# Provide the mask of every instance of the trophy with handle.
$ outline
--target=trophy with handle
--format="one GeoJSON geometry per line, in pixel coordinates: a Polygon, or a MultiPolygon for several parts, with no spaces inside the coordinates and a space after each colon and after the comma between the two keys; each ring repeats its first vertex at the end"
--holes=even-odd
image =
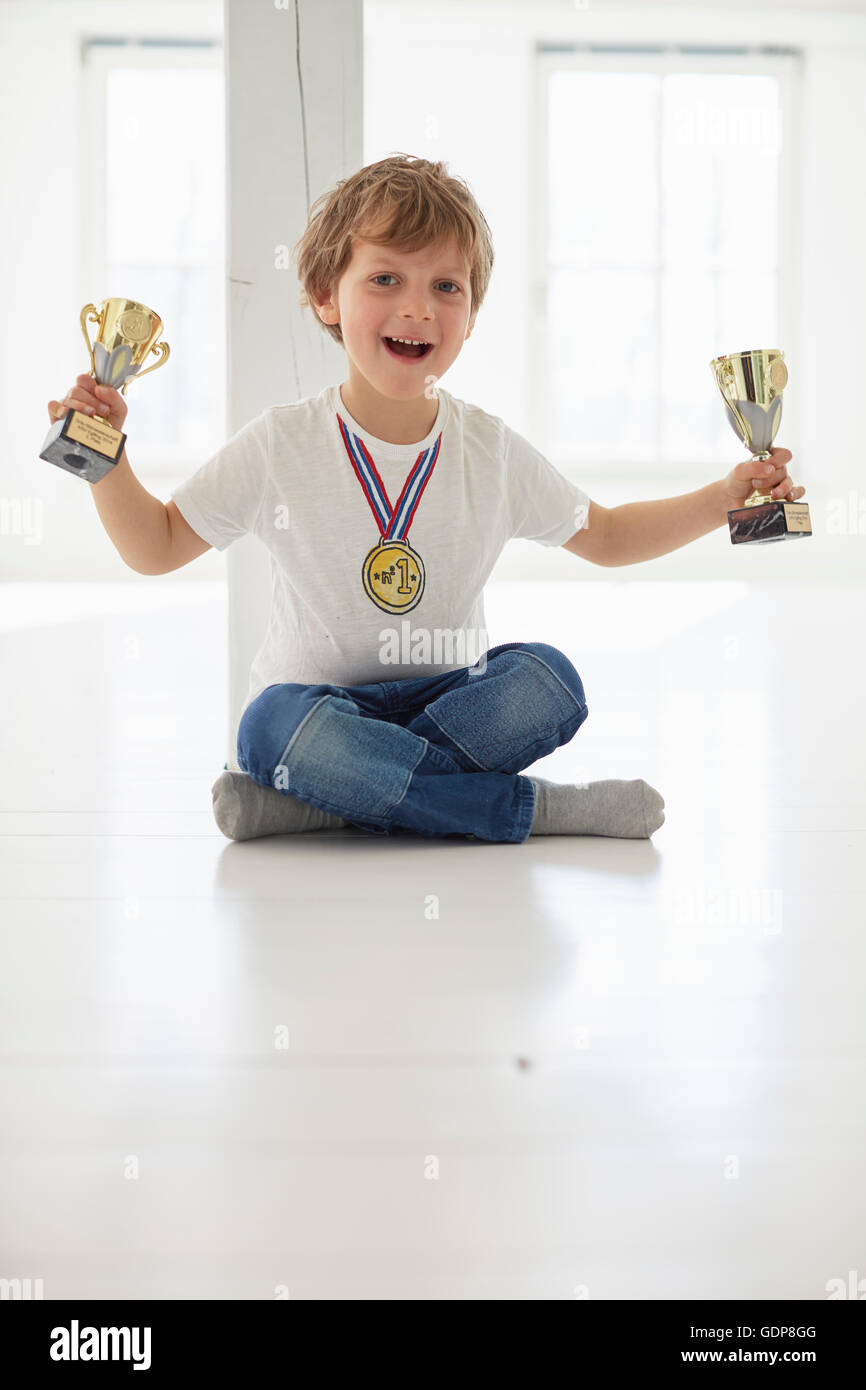
{"type": "MultiPolygon", "coordinates": [[[[782,393],[787,383],[788,375],[783,352],[775,349],[739,352],[718,357],[709,363],[732,428],[758,462],[771,459],[770,448],[779,426],[782,410],[782,393]]],[[[741,507],[727,512],[732,544],[783,540],[812,534],[809,507],[805,502],[787,502],[773,497],[770,484],[757,485],[741,507]]]]}
{"type": "MultiPolygon", "coordinates": [[[[89,303],[81,310],[80,323],[89,352],[91,372],[97,384],[117,389],[125,396],[128,382],[162,366],[168,358],[171,349],[166,342],[157,342],[163,330],[162,321],[156,313],[139,302],[122,298],[108,298],[98,306],[89,303]],[[95,340],[91,346],[87,328],[88,321],[97,325],[95,340]],[[142,369],[145,359],[153,352],[159,360],[142,369]]],[[[115,466],[122,456],[127,436],[97,415],[90,416],[71,407],[67,414],[51,426],[39,456],[95,484],[115,466]]]]}

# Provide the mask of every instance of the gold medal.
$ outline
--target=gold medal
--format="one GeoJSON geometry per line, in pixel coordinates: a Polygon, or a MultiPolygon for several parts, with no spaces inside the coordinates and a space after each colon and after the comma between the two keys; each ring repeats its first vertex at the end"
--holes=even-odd
{"type": "Polygon", "coordinates": [[[409,612],[420,600],[425,586],[425,570],[420,556],[407,541],[382,537],[366,556],[362,570],[362,578],[365,591],[375,604],[390,614],[409,612]]]}
{"type": "Polygon", "coordinates": [[[407,612],[416,606],[423,594],[425,583],[425,569],[422,559],[406,538],[424,491],[433,473],[438,456],[442,437],[441,431],[433,446],[421,450],[403,486],[397,502],[393,507],[374,461],[360,436],[349,432],[338,412],[337,420],[349,460],[379,527],[381,539],[367,554],[362,567],[362,582],[366,594],[383,611],[394,614],[407,612]]]}

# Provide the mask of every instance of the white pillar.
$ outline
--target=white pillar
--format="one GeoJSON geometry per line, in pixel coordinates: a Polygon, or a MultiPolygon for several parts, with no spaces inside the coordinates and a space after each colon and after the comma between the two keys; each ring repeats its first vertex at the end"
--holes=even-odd
{"type": "MultiPolygon", "coordinates": [[[[303,232],[311,203],[337,180],[362,166],[363,86],[362,86],[363,0],[225,0],[225,70],[226,70],[228,398],[227,438],[268,406],[302,400],[345,376],[345,352],[298,305],[299,282],[288,252],[303,232]]],[[[229,727],[226,766],[237,771],[236,734],[248,690],[249,668],[266,630],[270,603],[270,558],[260,542],[247,536],[226,550],[229,601],[229,727]]]]}

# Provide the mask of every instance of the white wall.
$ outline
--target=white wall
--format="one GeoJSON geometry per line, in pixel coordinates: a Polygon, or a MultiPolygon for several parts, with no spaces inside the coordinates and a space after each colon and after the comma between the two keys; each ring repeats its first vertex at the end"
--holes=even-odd
{"type": "MultiPolygon", "coordinates": [[[[805,361],[789,390],[800,393],[799,436],[778,439],[795,453],[794,476],[806,485],[816,534],[811,540],[766,547],[731,547],[724,529],[656,562],[612,572],[617,578],[730,577],[846,578],[862,575],[865,534],[827,535],[827,506],[855,491],[854,506],[865,505],[856,421],[866,349],[860,329],[866,308],[862,244],[866,213],[866,17],[860,2],[829,9],[801,4],[630,6],[531,3],[527,0],[368,0],[365,9],[365,161],[396,149],[442,158],[471,182],[493,230],[498,255],[491,289],[472,338],[443,384],[528,432],[530,100],[534,45],[540,39],[646,42],[764,43],[798,47],[804,52],[801,262],[799,280],[805,361]]],[[[0,181],[8,210],[0,225],[5,320],[0,336],[0,498],[7,520],[0,538],[0,577],[139,579],[123,565],[101,527],[88,486],[37,458],[48,424],[45,403],[83,370],[78,311],[99,289],[79,281],[79,198],[87,195],[88,161],[79,139],[79,44],[92,33],[218,36],[223,26],[220,0],[60,3],[55,0],[0,0],[0,181]],[[9,530],[16,502],[28,507],[35,544],[9,530]]],[[[599,578],[600,572],[566,554],[519,541],[508,546],[494,576],[599,578]]],[[[662,485],[618,489],[602,476],[583,473],[583,485],[604,505],[689,489],[662,485]]],[[[193,582],[223,575],[226,560],[212,552],[169,579],[193,582]]],[[[168,478],[156,491],[165,499],[175,482],[168,478]]]]}

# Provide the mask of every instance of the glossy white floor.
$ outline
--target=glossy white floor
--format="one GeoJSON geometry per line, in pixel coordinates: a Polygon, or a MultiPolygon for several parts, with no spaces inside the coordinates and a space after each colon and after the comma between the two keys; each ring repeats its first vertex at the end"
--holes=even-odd
{"type": "Polygon", "coordinates": [[[95,591],[89,608],[76,590],[3,590],[3,919],[0,935],[0,1277],[43,1279],[44,1297],[513,1299],[826,1298],[828,1280],[866,1277],[866,1024],[863,1007],[866,810],[863,722],[862,591],[601,581],[559,586],[493,586],[487,595],[490,641],[551,640],[581,671],[591,714],[572,743],[535,767],[554,781],[643,776],[664,794],[668,821],[652,842],[554,837],[515,846],[417,839],[386,842],[351,831],[230,844],[211,822],[209,789],[224,760],[224,591],[164,580],[95,591]]]}

